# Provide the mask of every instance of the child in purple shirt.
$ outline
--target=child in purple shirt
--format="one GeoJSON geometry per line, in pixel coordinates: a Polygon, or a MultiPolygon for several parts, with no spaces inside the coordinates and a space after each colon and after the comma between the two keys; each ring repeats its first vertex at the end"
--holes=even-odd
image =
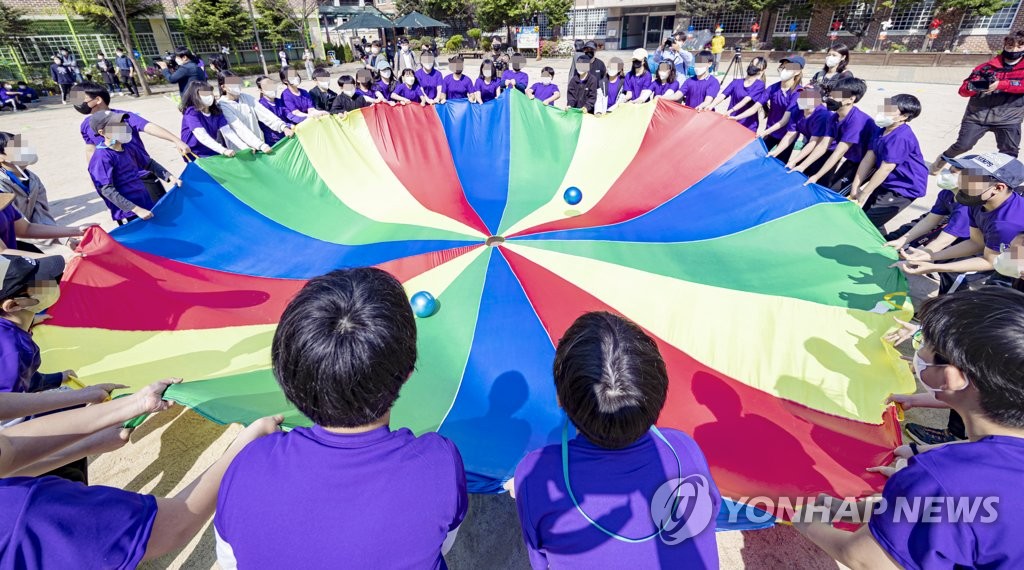
{"type": "Polygon", "coordinates": [[[541,72],[541,80],[526,90],[527,96],[531,99],[535,99],[539,100],[545,105],[554,106],[554,102],[561,98],[561,94],[557,86],[553,83],[554,69],[549,66],[543,68],[541,72]]]}
{"type": "Polygon", "coordinates": [[[683,95],[682,91],[676,77],[676,71],[672,63],[668,61],[662,61],[658,66],[656,76],[651,86],[652,98],[662,98],[670,101],[677,102],[682,99],[683,95]]]}
{"type": "MultiPolygon", "coordinates": [[[[360,95],[365,101],[372,104],[375,103],[388,101],[387,97],[374,87],[373,82],[373,76],[371,71],[366,69],[361,69],[356,72],[355,78],[356,84],[356,94],[360,95]]],[[[394,106],[394,101],[390,103],[394,106]]]]}
{"type": "Polygon", "coordinates": [[[453,100],[467,100],[475,90],[473,80],[463,74],[464,68],[464,61],[461,55],[457,55],[449,59],[449,69],[453,72],[444,78],[442,86],[442,97],[443,101],[453,100]]]}
{"type": "Polygon", "coordinates": [[[928,299],[917,314],[922,326],[913,363],[914,374],[926,393],[893,397],[920,407],[949,408],[961,414],[967,427],[968,442],[939,445],[904,445],[894,451],[898,457],[906,458],[906,467],[886,467],[871,469],[889,476],[878,502],[870,509],[862,502],[851,506],[823,496],[815,505],[826,508],[804,508],[793,527],[845,566],[853,568],[1020,568],[1024,562],[1024,551],[1019,514],[1024,506],[1024,408],[1024,294],[1005,287],[987,287],[928,299]],[[821,520],[822,513],[856,513],[861,521],[869,516],[868,523],[852,533],[832,526],[838,515],[821,520]]]}
{"type": "Polygon", "coordinates": [[[879,229],[914,201],[925,194],[928,174],[918,140],[907,123],[921,114],[921,102],[913,95],[899,94],[885,100],[882,111],[875,119],[876,125],[883,130],[876,136],[864,158],[852,184],[850,197],[862,206],[869,219],[879,229]]]}
{"type": "Polygon", "coordinates": [[[529,78],[527,73],[520,70],[525,64],[525,57],[520,53],[514,53],[511,58],[511,69],[507,69],[502,73],[501,80],[505,89],[510,89],[514,88],[524,93],[529,83],[529,78]]]}
{"type": "MultiPolygon", "coordinates": [[[[762,138],[768,150],[774,148],[781,140],[787,131],[788,124],[791,119],[791,110],[795,105],[802,82],[802,72],[806,62],[802,56],[789,56],[780,60],[778,69],[780,80],[768,87],[765,104],[766,121],[764,130],[758,132],[758,136],[762,138]]],[[[788,161],[789,157],[788,152],[784,152],[777,157],[783,161],[788,161]]]]}
{"type": "MultiPolygon", "coordinates": [[[[259,76],[256,81],[260,93],[259,104],[272,112],[290,127],[292,126],[288,117],[288,113],[278,95],[279,91],[279,85],[271,78],[267,76],[259,76]]],[[[262,123],[259,124],[265,141],[272,146],[282,139],[285,135],[271,129],[262,123]]]]}
{"type": "Polygon", "coordinates": [[[299,88],[301,78],[295,69],[288,68],[279,70],[279,75],[283,84],[287,86],[279,95],[286,110],[289,122],[297,124],[309,117],[321,116],[327,113],[316,108],[310,95],[306,90],[299,88]]]}
{"type": "Polygon", "coordinates": [[[389,63],[384,65],[379,71],[380,78],[374,86],[378,93],[387,101],[391,101],[391,95],[398,84],[397,78],[395,77],[389,63]]]}
{"type": "Polygon", "coordinates": [[[606,112],[611,112],[617,104],[625,99],[625,82],[623,74],[624,67],[624,63],[619,57],[614,57],[609,60],[607,67],[608,77],[605,83],[607,101],[606,112]]]}
{"type": "Polygon", "coordinates": [[[787,150],[800,138],[804,141],[804,146],[798,151],[792,152],[786,167],[790,172],[809,167],[809,160],[816,150],[821,149],[827,150],[835,135],[835,126],[834,113],[823,104],[821,93],[816,87],[808,86],[800,94],[797,101],[797,108],[790,112],[794,118],[789,123],[787,133],[776,147],[768,155],[776,156],[787,150]]]}
{"type": "Polygon", "coordinates": [[[667,371],[654,340],[635,324],[610,313],[594,312],[580,316],[559,341],[554,364],[554,381],[559,401],[568,418],[562,430],[562,443],[529,452],[518,466],[514,478],[515,498],[523,535],[533,568],[717,568],[718,562],[714,522],[722,500],[700,448],[685,432],[653,427],[665,402],[668,386],[667,371]],[[656,522],[650,513],[656,499],[685,498],[687,513],[680,513],[681,503],[672,500],[656,522]],[[676,536],[688,530],[691,536],[676,540],[676,536]]]}
{"type": "Polygon", "coordinates": [[[642,48],[637,48],[633,53],[631,70],[624,79],[625,99],[635,103],[644,103],[650,99],[652,92],[652,81],[651,72],[648,66],[647,59],[647,51],[642,48]]]}
{"type": "Polygon", "coordinates": [[[272,357],[275,374],[288,400],[315,423],[312,427],[275,434],[249,445],[230,466],[220,487],[214,524],[221,567],[302,568],[447,568],[443,558],[467,512],[468,500],[463,462],[453,443],[434,432],[416,437],[408,428],[390,429],[390,410],[414,367],[417,354],[415,319],[403,287],[395,278],[376,267],[338,270],[308,282],[284,311],[273,341],[272,357]],[[294,526],[298,519],[316,522],[312,525],[294,526]]]}
{"type": "Polygon", "coordinates": [[[480,104],[493,100],[499,96],[501,92],[501,82],[496,76],[496,71],[493,60],[486,59],[481,63],[480,74],[474,84],[475,90],[471,95],[471,101],[480,104]]]}
{"type": "Polygon", "coordinates": [[[403,105],[413,102],[420,102],[424,107],[428,102],[428,98],[424,93],[417,80],[415,72],[411,68],[407,68],[402,71],[401,83],[397,85],[391,95],[391,99],[403,105]]]}
{"type": "Polygon", "coordinates": [[[682,83],[682,102],[686,105],[695,109],[700,110],[707,108],[718,94],[721,87],[717,78],[712,75],[710,71],[714,61],[714,56],[708,51],[702,51],[696,55],[694,67],[695,76],[687,79],[682,83]]]}
{"type": "Polygon", "coordinates": [[[442,73],[435,68],[435,58],[432,52],[425,51],[421,53],[420,64],[420,69],[415,71],[415,77],[418,85],[422,92],[425,104],[434,104],[443,102],[443,91],[442,86],[444,78],[442,73]]]}
{"type": "Polygon", "coordinates": [[[245,148],[256,142],[261,146],[264,141],[243,140],[229,125],[214,97],[212,87],[205,82],[192,81],[182,95],[179,109],[182,113],[181,139],[192,148],[192,152],[199,157],[206,157],[220,155],[231,157],[236,156],[236,151],[221,142],[231,139],[237,148],[245,148]]]}
{"type": "Polygon", "coordinates": [[[841,192],[851,183],[866,153],[880,130],[871,118],[856,106],[866,92],[867,86],[863,80],[852,77],[841,77],[832,83],[831,89],[824,99],[825,105],[836,113],[836,135],[828,151],[816,149],[811,165],[801,171],[811,174],[807,183],[819,183],[836,191],[841,192]]]}
{"type": "Polygon", "coordinates": [[[167,170],[151,159],[144,164],[143,157],[131,147],[127,146],[134,136],[131,127],[124,122],[126,118],[124,114],[105,110],[90,117],[90,127],[104,138],[104,142],[99,145],[90,160],[88,171],[96,189],[110,210],[113,220],[122,225],[136,218],[151,219],[154,201],[142,180],[140,171],[147,170],[159,179],[170,181],[171,177],[167,170]]]}
{"type": "Polygon", "coordinates": [[[764,72],[767,66],[767,60],[762,57],[755,57],[747,67],[746,76],[743,80],[732,80],[723,91],[719,93],[707,108],[714,109],[728,96],[729,103],[724,115],[756,133],[759,127],[760,119],[760,111],[767,98],[766,86],[763,80],[764,72]]]}

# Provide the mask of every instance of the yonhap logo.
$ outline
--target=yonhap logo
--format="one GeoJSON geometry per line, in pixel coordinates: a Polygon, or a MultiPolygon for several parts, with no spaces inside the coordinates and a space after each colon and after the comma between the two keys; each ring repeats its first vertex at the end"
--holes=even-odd
{"type": "Polygon", "coordinates": [[[715,516],[709,481],[703,475],[693,475],[670,480],[660,486],[651,501],[651,515],[654,522],[661,529],[660,538],[666,545],[675,545],[700,534],[707,528],[715,516]]]}

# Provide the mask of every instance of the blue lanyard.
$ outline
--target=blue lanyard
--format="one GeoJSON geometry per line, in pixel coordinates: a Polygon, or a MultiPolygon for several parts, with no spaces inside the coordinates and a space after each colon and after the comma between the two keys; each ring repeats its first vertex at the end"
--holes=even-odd
{"type": "Polygon", "coordinates": [[[11,171],[5,169],[5,172],[10,180],[25,191],[26,195],[30,193],[29,187],[24,183],[11,171]]]}
{"type": "MultiPolygon", "coordinates": [[[[657,531],[652,534],[642,538],[630,538],[618,534],[605,528],[585,513],[576,498],[570,484],[569,475],[569,465],[568,434],[569,422],[567,418],[563,425],[561,446],[562,468],[564,481],[568,495],[579,513],[592,525],[607,535],[618,540],[629,543],[642,543],[657,537],[664,529],[665,520],[660,524],[657,531]]],[[[681,460],[673,447],[655,426],[651,426],[650,432],[667,445],[675,458],[679,474],[678,478],[682,478],[681,460]]],[[[677,509],[680,498],[677,493],[673,500],[672,513],[677,509]]]]}

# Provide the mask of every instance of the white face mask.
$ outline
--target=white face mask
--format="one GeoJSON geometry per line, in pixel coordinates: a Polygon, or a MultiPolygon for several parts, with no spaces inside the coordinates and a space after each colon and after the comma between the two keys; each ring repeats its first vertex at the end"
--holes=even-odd
{"type": "Polygon", "coordinates": [[[404,83],[408,86],[413,86],[415,82],[415,77],[407,77],[404,79],[404,83]]]}
{"type": "Polygon", "coordinates": [[[203,105],[208,106],[212,105],[214,102],[214,95],[200,95],[199,99],[203,105]]]}
{"type": "Polygon", "coordinates": [[[544,85],[550,85],[552,81],[553,80],[549,77],[542,77],[540,82],[544,85]]]}
{"type": "Polygon", "coordinates": [[[780,79],[783,81],[787,81],[793,79],[796,75],[797,72],[794,70],[783,69],[785,70],[780,71],[780,79]]]}
{"type": "Polygon", "coordinates": [[[703,75],[707,73],[709,69],[709,66],[695,66],[694,68],[695,72],[698,76],[703,75]]]}
{"type": "Polygon", "coordinates": [[[356,93],[355,89],[344,89],[343,88],[342,93],[349,97],[354,97],[355,93],[356,93]]]}
{"type": "Polygon", "coordinates": [[[422,66],[424,69],[429,71],[433,69],[434,63],[433,61],[422,61],[422,66]]]}
{"type": "MultiPolygon", "coordinates": [[[[913,359],[913,366],[916,377],[920,385],[930,392],[936,393],[946,391],[945,387],[934,388],[925,383],[922,378],[922,374],[931,366],[921,358],[918,352],[915,352],[913,359]]],[[[964,386],[954,391],[958,392],[964,390],[970,385],[965,376],[965,382],[964,386]]]]}
{"type": "Polygon", "coordinates": [[[994,261],[994,267],[995,271],[1002,275],[1012,278],[1018,278],[1024,275],[1024,259],[1014,259],[1011,255],[1011,250],[1006,250],[999,254],[994,261]]]}
{"type": "Polygon", "coordinates": [[[383,79],[387,80],[391,78],[392,74],[391,70],[389,69],[385,69],[380,72],[382,79],[383,79]]]}
{"type": "Polygon", "coordinates": [[[330,85],[330,81],[320,81],[319,80],[318,85],[320,89],[325,91],[329,89],[330,85]]]}
{"type": "Polygon", "coordinates": [[[237,96],[241,93],[241,86],[227,85],[226,84],[225,89],[226,93],[237,96]]]}
{"type": "Polygon", "coordinates": [[[834,68],[838,66],[842,60],[842,56],[827,56],[825,60],[825,64],[829,69],[834,68]]]}
{"type": "Polygon", "coordinates": [[[379,54],[381,49],[374,47],[372,48],[371,49],[371,53],[375,55],[379,54]]]}
{"type": "Polygon", "coordinates": [[[106,134],[106,137],[110,139],[111,144],[119,143],[123,145],[129,143],[133,140],[133,136],[130,130],[123,130],[119,131],[116,131],[106,134]]]}
{"type": "Polygon", "coordinates": [[[939,175],[937,184],[939,188],[949,190],[956,190],[958,187],[958,175],[953,173],[948,169],[943,169],[939,175]]]}
{"type": "Polygon", "coordinates": [[[486,78],[491,78],[493,75],[493,71],[489,69],[485,69],[483,72],[483,76],[486,78]]]}
{"type": "Polygon", "coordinates": [[[811,109],[815,107],[815,102],[813,99],[803,98],[799,98],[797,102],[798,108],[801,110],[807,110],[811,109]]]}
{"type": "Polygon", "coordinates": [[[894,119],[884,114],[884,112],[875,116],[874,121],[877,126],[881,128],[887,128],[891,126],[895,123],[894,119]]]}
{"type": "Polygon", "coordinates": [[[659,78],[663,81],[667,80],[669,76],[669,72],[667,71],[659,71],[658,74],[659,78]]]}
{"type": "Polygon", "coordinates": [[[301,79],[298,77],[293,77],[289,79],[289,81],[290,85],[298,87],[297,86],[301,83],[301,79]]]}
{"type": "Polygon", "coordinates": [[[38,155],[35,148],[30,146],[25,146],[23,147],[9,147],[7,153],[11,163],[20,166],[26,166],[34,164],[38,161],[38,155]]]}

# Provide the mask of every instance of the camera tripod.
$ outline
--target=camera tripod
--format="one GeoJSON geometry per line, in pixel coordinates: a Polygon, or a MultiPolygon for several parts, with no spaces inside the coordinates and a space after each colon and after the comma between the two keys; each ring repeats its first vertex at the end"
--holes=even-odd
{"type": "Polygon", "coordinates": [[[729,76],[731,71],[733,80],[738,79],[742,80],[745,76],[745,71],[742,67],[742,52],[737,50],[734,55],[722,77],[724,78],[729,76]]]}

